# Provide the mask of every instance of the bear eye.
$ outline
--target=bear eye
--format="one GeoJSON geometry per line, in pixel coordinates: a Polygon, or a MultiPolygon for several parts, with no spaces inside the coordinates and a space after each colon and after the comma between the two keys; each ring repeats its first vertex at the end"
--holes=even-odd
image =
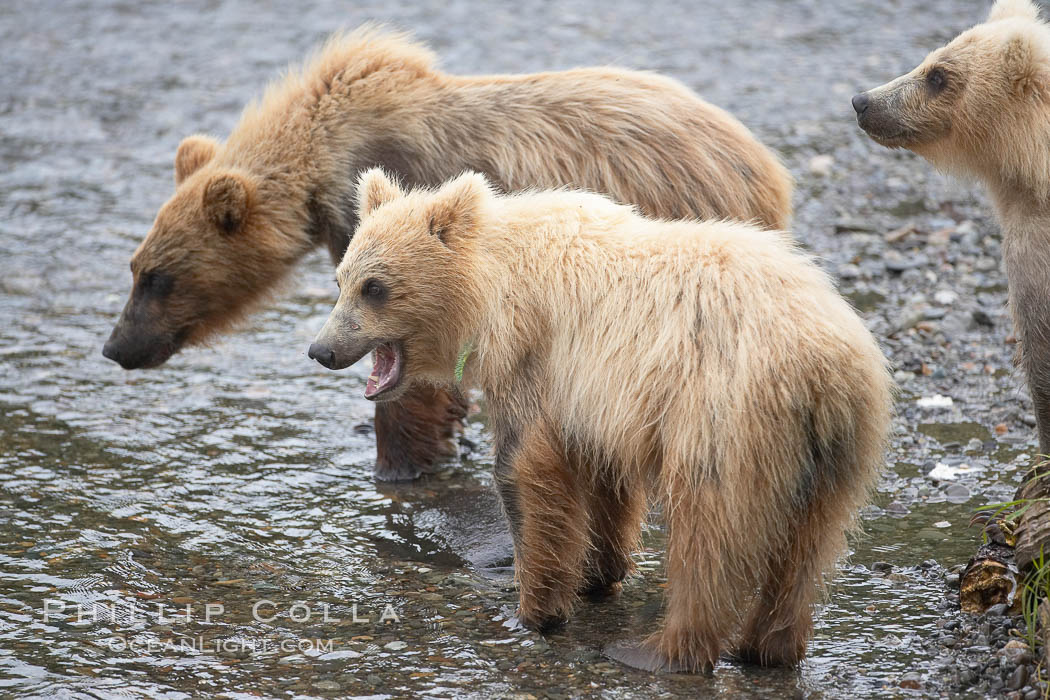
{"type": "Polygon", "coordinates": [[[168,294],[172,291],[174,284],[174,279],[171,275],[155,270],[142,273],[140,277],[139,285],[142,292],[157,296],[164,296],[168,294]]]}
{"type": "Polygon", "coordinates": [[[362,286],[362,296],[375,301],[383,301],[387,295],[387,289],[382,283],[374,279],[368,279],[362,286]]]}
{"type": "Polygon", "coordinates": [[[932,92],[937,93],[944,89],[947,83],[947,78],[943,70],[939,68],[935,68],[926,75],[926,82],[928,87],[932,92]]]}

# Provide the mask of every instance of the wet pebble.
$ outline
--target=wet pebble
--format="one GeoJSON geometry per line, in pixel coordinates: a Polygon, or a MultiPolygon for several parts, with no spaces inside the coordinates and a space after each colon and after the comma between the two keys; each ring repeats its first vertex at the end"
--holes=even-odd
{"type": "Polygon", "coordinates": [[[1019,640],[1010,640],[998,654],[1005,659],[1008,663],[1015,664],[1024,664],[1030,662],[1033,658],[1031,650],[1027,644],[1019,640]]]}
{"type": "Polygon", "coordinates": [[[826,177],[830,175],[834,164],[834,160],[832,156],[823,154],[814,156],[809,160],[809,170],[812,175],[819,177],[826,177]]]}
{"type": "Polygon", "coordinates": [[[1018,690],[1026,684],[1029,674],[1029,670],[1027,665],[1022,664],[1017,667],[1010,676],[1006,684],[1006,687],[1011,690],[1018,690]]]}
{"type": "Polygon", "coordinates": [[[945,490],[946,499],[951,503],[961,504],[967,502],[971,497],[970,491],[964,484],[950,484],[945,490]]]}
{"type": "Polygon", "coordinates": [[[323,680],[321,681],[317,681],[313,683],[313,687],[318,690],[326,692],[333,692],[341,690],[342,686],[338,682],[327,680],[323,680]]]}

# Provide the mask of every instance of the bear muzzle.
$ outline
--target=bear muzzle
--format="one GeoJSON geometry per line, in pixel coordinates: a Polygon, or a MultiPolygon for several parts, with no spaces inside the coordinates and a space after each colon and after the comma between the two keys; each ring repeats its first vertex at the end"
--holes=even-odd
{"type": "Polygon", "coordinates": [[[181,343],[177,338],[130,338],[126,336],[119,325],[103,346],[102,353],[104,357],[117,363],[126,370],[154,368],[163,364],[178,350],[181,343]]]}

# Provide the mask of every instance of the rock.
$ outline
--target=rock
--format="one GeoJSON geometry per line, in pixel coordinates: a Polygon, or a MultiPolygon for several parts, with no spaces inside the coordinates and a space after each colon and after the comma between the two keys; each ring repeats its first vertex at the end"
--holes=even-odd
{"type": "Polygon", "coordinates": [[[1022,664],[1017,667],[1010,676],[1006,684],[1006,687],[1011,690],[1018,690],[1026,684],[1029,674],[1029,670],[1027,665],[1022,664]]]}
{"type": "Polygon", "coordinates": [[[950,588],[954,589],[958,589],[960,584],[960,578],[959,574],[948,574],[945,578],[945,584],[950,588]]]}
{"type": "Polygon", "coordinates": [[[872,564],[871,569],[876,572],[887,573],[893,570],[893,565],[887,562],[883,561],[877,561],[872,564]]]}
{"type": "Polygon", "coordinates": [[[899,255],[887,255],[884,261],[886,270],[893,273],[901,273],[907,270],[926,266],[929,262],[928,258],[925,254],[920,254],[905,256],[899,255]]]}
{"type": "Polygon", "coordinates": [[[827,177],[831,172],[834,162],[833,156],[828,155],[816,155],[811,158],[809,162],[809,170],[811,174],[817,177],[827,177]]]}
{"type": "Polygon", "coordinates": [[[965,220],[956,226],[953,234],[953,238],[960,239],[964,236],[976,234],[977,230],[976,224],[971,220],[965,220]]]}
{"type": "Polygon", "coordinates": [[[950,503],[961,504],[965,503],[970,500],[971,495],[969,488],[962,484],[955,483],[948,486],[945,490],[945,494],[946,498],[950,503]]]}
{"type": "Polygon", "coordinates": [[[958,295],[956,292],[949,290],[939,290],[934,295],[934,301],[943,306],[948,306],[954,304],[958,299],[958,295]]]}
{"type": "Polygon", "coordinates": [[[1026,643],[1020,640],[1015,639],[1010,641],[998,652],[999,656],[1007,660],[1010,664],[1019,665],[1029,663],[1034,658],[1030,648],[1026,643]]]}
{"type": "Polygon", "coordinates": [[[1007,611],[1009,606],[1005,603],[1000,603],[991,606],[987,609],[986,614],[989,617],[996,617],[1004,615],[1007,611]]]}
{"type": "Polygon", "coordinates": [[[901,688],[912,689],[922,689],[922,675],[916,672],[908,672],[900,680],[899,685],[901,688]]]}
{"type": "Polygon", "coordinates": [[[980,256],[975,263],[975,269],[982,271],[990,271],[996,269],[998,266],[998,262],[993,258],[986,256],[980,256]]]}
{"type": "Polygon", "coordinates": [[[900,241],[912,234],[917,232],[916,227],[912,224],[909,223],[884,235],[886,242],[893,243],[900,241]]]}
{"type": "Polygon", "coordinates": [[[843,215],[834,223],[834,230],[836,234],[860,232],[874,232],[875,226],[869,222],[843,215]]]}
{"type": "Polygon", "coordinates": [[[337,682],[328,680],[314,682],[313,687],[321,691],[332,692],[341,690],[342,686],[337,682]]]}
{"type": "Polygon", "coordinates": [[[848,263],[838,266],[838,275],[840,279],[855,279],[861,276],[861,268],[855,264],[848,263]]]}
{"type": "Polygon", "coordinates": [[[926,320],[938,320],[944,317],[947,313],[947,309],[940,307],[928,307],[923,311],[923,315],[926,320]]]}
{"type": "Polygon", "coordinates": [[[949,408],[953,406],[953,399],[950,397],[937,394],[932,396],[924,397],[919,398],[916,402],[917,406],[921,408],[949,408]]]}
{"type": "Polygon", "coordinates": [[[924,316],[923,309],[908,307],[904,307],[892,323],[892,331],[895,332],[903,331],[911,328],[923,320],[924,316]]]}
{"type": "Polygon", "coordinates": [[[991,328],[995,326],[993,319],[984,311],[980,309],[976,309],[971,312],[971,317],[974,322],[975,323],[980,326],[991,328]]]}

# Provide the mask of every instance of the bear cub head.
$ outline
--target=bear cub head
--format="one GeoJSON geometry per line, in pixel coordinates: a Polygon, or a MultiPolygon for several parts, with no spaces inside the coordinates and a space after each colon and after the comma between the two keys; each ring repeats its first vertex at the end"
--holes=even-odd
{"type": "Polygon", "coordinates": [[[397,399],[411,383],[449,384],[453,377],[458,356],[468,347],[470,329],[476,327],[481,298],[474,269],[480,269],[475,248],[476,232],[483,223],[486,205],[493,193],[483,175],[465,173],[436,190],[417,190],[406,193],[378,168],[363,173],[358,184],[359,226],[337,270],[338,301],[309,351],[309,356],[331,370],[344,369],[371,352],[374,366],[365,388],[365,398],[378,401],[397,399]]]}
{"type": "Polygon", "coordinates": [[[283,231],[292,226],[276,204],[265,212],[262,202],[273,197],[261,192],[262,179],[243,169],[216,163],[222,145],[207,136],[190,136],[179,145],[175,161],[176,192],[160,209],[150,231],[131,258],[132,290],[119,319],[103,349],[103,355],[127,369],[158,367],[185,345],[200,343],[234,322],[274,281],[288,257],[289,247],[283,231]]]}
{"type": "Polygon", "coordinates": [[[918,67],[891,82],[854,96],[852,101],[860,127],[881,145],[911,149],[940,168],[974,176],[1024,177],[1024,163],[1023,150],[1030,144],[1039,152],[1045,151],[1046,126],[1050,93],[1050,27],[1040,21],[1038,9],[1030,0],[997,0],[986,22],[967,30],[945,46],[930,53],[918,67]],[[1004,157],[1009,171],[1003,173],[1004,157]],[[1011,162],[1010,154],[1021,156],[1011,162]]]}

